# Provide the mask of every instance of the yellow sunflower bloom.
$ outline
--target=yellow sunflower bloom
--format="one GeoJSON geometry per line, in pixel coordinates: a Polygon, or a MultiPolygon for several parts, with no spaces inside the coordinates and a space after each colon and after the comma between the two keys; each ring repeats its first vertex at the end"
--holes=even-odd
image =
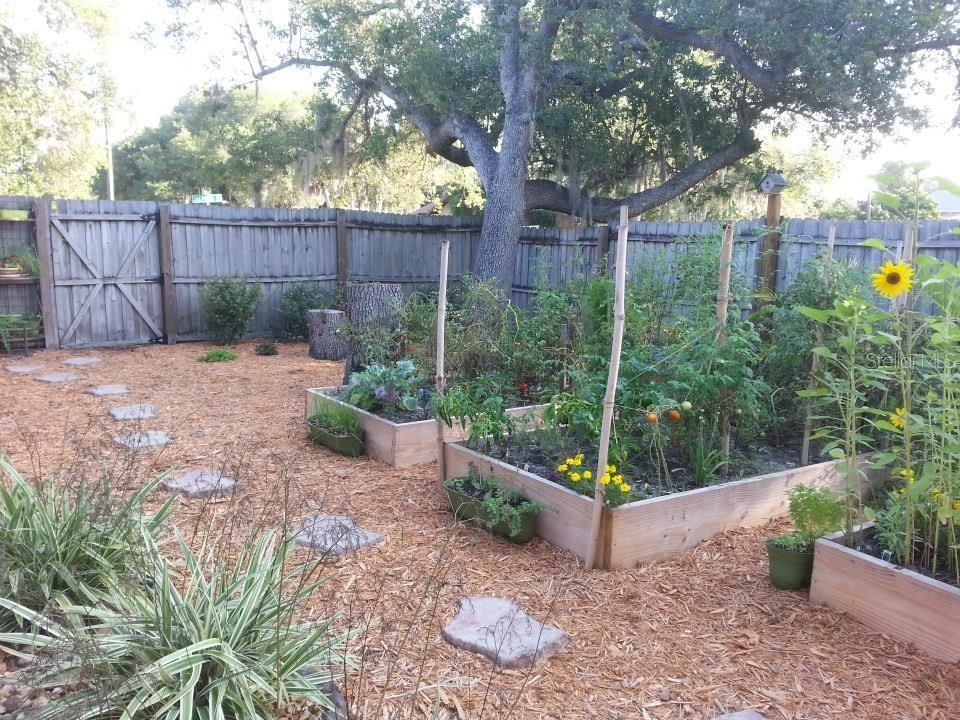
{"type": "Polygon", "coordinates": [[[896,409],[895,413],[891,414],[889,418],[890,424],[899,429],[903,429],[905,427],[907,419],[907,413],[905,409],[901,407],[896,409]]]}
{"type": "Polygon", "coordinates": [[[912,277],[914,270],[910,264],[902,261],[895,263],[888,261],[872,277],[872,283],[877,292],[886,297],[892,298],[910,290],[913,283],[912,277]]]}

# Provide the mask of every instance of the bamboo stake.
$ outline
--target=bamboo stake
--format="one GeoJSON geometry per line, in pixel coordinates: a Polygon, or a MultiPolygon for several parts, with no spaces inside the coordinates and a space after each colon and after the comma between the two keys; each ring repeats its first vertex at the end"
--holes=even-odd
{"type": "MultiPolygon", "coordinates": [[[[435,385],[435,390],[438,396],[445,391],[445,326],[448,272],[449,252],[450,240],[442,239],[440,250],[440,267],[437,322],[437,336],[436,343],[437,347],[435,385]]],[[[438,479],[442,485],[445,479],[444,437],[445,433],[445,423],[438,418],[435,420],[437,429],[437,467],[438,479]]]]}
{"type": "MultiPolygon", "coordinates": [[[[728,220],[725,224],[722,239],[720,261],[719,283],[717,301],[717,325],[716,338],[719,343],[725,342],[728,319],[728,310],[730,298],[730,282],[734,241],[734,231],[735,225],[733,221],[728,220]]],[[[730,424],[728,415],[724,413],[722,420],[722,434],[721,449],[724,461],[724,476],[728,472],[730,453],[730,424]]]]}
{"type": "Polygon", "coordinates": [[[615,279],[615,302],[613,336],[607,383],[603,404],[602,422],[597,467],[594,480],[595,484],[594,502],[592,510],[590,540],[585,560],[585,569],[590,570],[596,565],[596,554],[603,548],[599,540],[604,503],[605,488],[599,480],[605,472],[609,453],[609,447],[620,361],[625,320],[625,283],[627,251],[629,227],[629,214],[627,205],[621,205],[616,254],[615,279]]]}
{"type": "MultiPolygon", "coordinates": [[[[801,456],[801,466],[809,464],[810,444],[813,423],[812,412],[812,398],[807,397],[804,403],[804,420],[801,456]]],[[[834,219],[830,225],[828,235],[826,257],[829,261],[833,256],[838,223],[834,219]]],[[[818,385],[816,376],[819,369],[819,355],[813,354],[807,388],[812,391],[818,385]]],[[[822,342],[822,328],[817,324],[815,342],[816,346],[820,346],[822,342]]]]}

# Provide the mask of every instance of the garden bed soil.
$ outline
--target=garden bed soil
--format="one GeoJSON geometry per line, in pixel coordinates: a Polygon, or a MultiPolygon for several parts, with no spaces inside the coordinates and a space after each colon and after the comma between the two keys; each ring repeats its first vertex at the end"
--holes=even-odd
{"type": "MultiPolygon", "coordinates": [[[[810,594],[810,602],[845,612],[867,626],[905,643],[910,643],[929,656],[951,663],[960,664],[960,588],[880,559],[862,551],[846,547],[842,531],[816,541],[814,565],[810,594]]],[[[868,539],[873,525],[866,524],[854,531],[868,539]]]]}
{"type": "MultiPolygon", "coordinates": [[[[675,555],[725,530],[761,525],[788,513],[787,492],[798,484],[844,488],[845,479],[838,469],[839,461],[830,461],[686,491],[646,498],[615,507],[602,509],[598,567],[613,569],[634,567],[639,563],[675,555]]],[[[537,516],[536,531],[538,536],[585,559],[589,548],[593,499],[527,470],[472,450],[459,442],[446,442],[445,447],[445,474],[447,479],[473,471],[498,477],[504,484],[550,507],[537,516]]]]}
{"type": "MultiPolygon", "coordinates": [[[[296,523],[311,513],[345,514],[386,539],[376,547],[329,562],[302,618],[307,621],[340,613],[340,628],[361,628],[351,644],[361,653],[362,666],[351,672],[343,688],[358,718],[384,697],[382,716],[448,720],[483,717],[592,718],[670,720],[705,720],[734,709],[753,708],[767,718],[956,720],[960,700],[960,668],[933,659],[830,608],[810,606],[801,595],[774,590],[767,578],[764,538],[791,530],[787,522],[723,533],[680,555],[617,573],[586,572],[573,555],[535,538],[525,546],[515,546],[468,524],[454,523],[433,465],[394,469],[367,457],[349,458],[319,451],[307,440],[302,407],[304,388],[336,384],[343,375],[343,363],[311,360],[305,343],[283,343],[274,359],[254,356],[255,341],[242,341],[235,362],[208,365],[195,359],[214,344],[183,343],[97,350],[104,362],[83,370],[84,381],[55,387],[0,369],[0,445],[24,471],[40,477],[61,466],[96,477],[106,468],[132,493],[150,476],[173,467],[223,467],[248,489],[230,499],[181,500],[169,522],[199,551],[205,526],[224,532],[238,550],[249,532],[296,523]],[[571,645],[531,671],[494,672],[488,659],[453,647],[442,638],[441,629],[456,615],[461,597],[481,595],[514,599],[530,615],[570,633],[571,645]],[[138,454],[135,464],[111,444],[117,424],[106,412],[118,399],[89,396],[89,387],[126,383],[131,393],[122,403],[152,402],[160,413],[144,426],[171,432],[176,444],[138,454]]],[[[42,364],[48,372],[79,352],[50,351],[4,355],[9,364],[42,364]]],[[[0,683],[22,682],[23,671],[8,658],[0,664],[0,683]]],[[[149,499],[152,512],[170,497],[160,490],[149,499]]]]}
{"type": "MultiPolygon", "coordinates": [[[[311,388],[306,390],[306,418],[310,417],[321,402],[333,402],[351,408],[357,413],[365,432],[364,442],[366,455],[392,466],[401,467],[436,461],[437,455],[437,421],[431,418],[400,422],[388,419],[348,404],[336,396],[345,386],[322,388],[311,388]]],[[[522,419],[522,423],[536,424],[542,415],[543,406],[532,405],[508,409],[506,413],[522,419]]],[[[444,427],[444,439],[459,440],[466,436],[464,429],[458,426],[453,428],[444,427]]]]}

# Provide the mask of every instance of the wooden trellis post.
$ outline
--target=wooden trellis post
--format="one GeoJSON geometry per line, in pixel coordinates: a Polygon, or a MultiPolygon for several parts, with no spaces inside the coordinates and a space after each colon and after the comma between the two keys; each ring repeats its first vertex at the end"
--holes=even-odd
{"type": "Polygon", "coordinates": [[[595,484],[594,502],[592,510],[590,540],[585,560],[585,568],[589,570],[595,566],[599,543],[600,527],[604,505],[605,487],[600,480],[606,469],[615,403],[615,398],[625,321],[625,281],[629,227],[629,214],[627,205],[621,205],[616,252],[615,281],[615,302],[613,336],[607,383],[604,400],[597,469],[594,480],[595,484]]]}
{"type": "MultiPolygon", "coordinates": [[[[445,325],[449,251],[450,241],[445,238],[441,241],[440,254],[440,269],[437,319],[437,346],[435,384],[435,390],[438,397],[445,391],[445,369],[444,365],[445,351],[445,325]]],[[[437,466],[438,478],[441,484],[445,479],[445,470],[444,447],[445,425],[441,420],[436,419],[437,433],[437,466]]]]}
{"type": "MultiPolygon", "coordinates": [[[[725,223],[722,239],[720,258],[719,283],[717,301],[717,321],[716,338],[719,343],[725,342],[730,296],[730,281],[731,277],[735,222],[729,220],[725,223]]],[[[731,435],[729,416],[725,412],[722,418],[721,439],[725,475],[729,464],[731,435]]]]}

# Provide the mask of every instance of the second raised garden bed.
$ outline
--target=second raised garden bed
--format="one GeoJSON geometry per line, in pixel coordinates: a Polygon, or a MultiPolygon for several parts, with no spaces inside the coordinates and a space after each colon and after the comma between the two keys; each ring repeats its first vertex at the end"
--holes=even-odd
{"type": "MultiPolygon", "coordinates": [[[[349,405],[329,394],[343,388],[328,387],[307,389],[306,404],[306,417],[313,415],[320,403],[334,403],[353,408],[360,419],[364,430],[365,454],[386,464],[399,467],[432,462],[437,459],[437,421],[433,419],[400,423],[389,420],[372,413],[349,405]]],[[[517,418],[528,418],[531,424],[538,422],[542,414],[543,405],[533,405],[506,410],[508,414],[517,418]]],[[[449,440],[461,440],[467,435],[462,428],[445,428],[445,438],[449,440]]]]}
{"type": "MultiPolygon", "coordinates": [[[[811,602],[843,611],[864,624],[895,639],[912,644],[927,655],[951,663],[960,663],[960,588],[885,561],[844,545],[842,532],[819,539],[815,545],[814,567],[810,593],[811,602]]],[[[862,533],[872,533],[872,524],[863,525],[862,533]]]]}
{"type": "MultiPolygon", "coordinates": [[[[670,556],[694,546],[720,532],[736,528],[762,525],[787,513],[787,492],[798,484],[844,488],[845,479],[838,469],[838,461],[829,461],[740,480],[638,501],[611,508],[605,507],[602,511],[599,567],[606,569],[631,568],[642,562],[670,556]]],[[[583,560],[588,550],[593,499],[517,467],[472,450],[457,441],[445,444],[445,474],[448,479],[474,471],[499,478],[504,484],[550,507],[536,517],[536,534],[547,542],[570,551],[583,560]]]]}

